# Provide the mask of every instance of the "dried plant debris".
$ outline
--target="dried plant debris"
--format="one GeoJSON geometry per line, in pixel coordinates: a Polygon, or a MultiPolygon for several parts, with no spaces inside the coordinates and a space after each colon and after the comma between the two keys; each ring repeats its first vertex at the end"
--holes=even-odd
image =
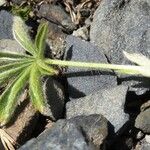
{"type": "Polygon", "coordinates": [[[12,137],[8,134],[4,131],[6,130],[0,129],[0,139],[5,149],[6,150],[15,150],[14,145],[16,145],[16,143],[12,137]]]}
{"type": "Polygon", "coordinates": [[[78,1],[70,0],[64,0],[64,3],[66,7],[66,12],[67,10],[70,14],[72,21],[73,22],[77,25],[84,24],[82,23],[86,20],[85,19],[92,16],[95,10],[98,6],[101,0],[82,0],[78,1]]]}

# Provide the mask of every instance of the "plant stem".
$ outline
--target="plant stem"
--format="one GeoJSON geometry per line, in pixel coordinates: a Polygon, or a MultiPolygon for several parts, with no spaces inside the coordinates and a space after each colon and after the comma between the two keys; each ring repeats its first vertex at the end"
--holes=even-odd
{"type": "Polygon", "coordinates": [[[49,59],[45,59],[45,62],[51,65],[67,66],[77,67],[88,68],[103,69],[109,69],[118,70],[122,70],[130,72],[130,71],[135,74],[140,74],[141,66],[125,65],[108,64],[100,63],[95,63],[81,62],[73,61],[59,60],[49,59]]]}

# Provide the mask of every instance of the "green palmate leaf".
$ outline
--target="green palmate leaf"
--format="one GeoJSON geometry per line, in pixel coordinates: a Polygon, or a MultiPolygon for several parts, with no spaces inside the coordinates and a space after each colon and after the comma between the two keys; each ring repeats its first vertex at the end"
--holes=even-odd
{"type": "Polygon", "coordinates": [[[43,75],[57,75],[58,74],[58,70],[54,69],[53,67],[48,65],[44,62],[42,61],[38,61],[37,63],[39,67],[39,69],[43,75]]]}
{"type": "Polygon", "coordinates": [[[9,64],[4,64],[0,65],[0,73],[4,71],[8,71],[10,69],[14,69],[22,66],[23,65],[29,64],[33,61],[31,60],[23,60],[22,58],[22,61],[12,62],[9,64]]]}
{"type": "Polygon", "coordinates": [[[133,54],[123,51],[125,52],[123,52],[126,58],[130,60],[130,61],[135,63],[141,66],[150,66],[150,59],[149,59],[143,55],[142,54],[138,54],[134,53],[133,54]]]}
{"type": "Polygon", "coordinates": [[[25,58],[34,58],[28,55],[15,53],[9,52],[0,52],[0,60],[2,58],[6,58],[11,59],[11,58],[16,60],[16,59],[20,58],[18,59],[25,58]]]}
{"type": "Polygon", "coordinates": [[[23,71],[22,72],[11,84],[3,93],[0,98],[0,119],[1,125],[3,125],[7,123],[14,112],[15,109],[17,105],[17,101],[19,96],[20,96],[20,93],[25,86],[28,79],[29,78],[30,68],[27,69],[23,71]]]}
{"type": "Polygon", "coordinates": [[[18,67],[7,70],[0,72],[0,81],[1,85],[3,82],[8,81],[6,80],[14,76],[20,74],[18,73],[22,72],[22,70],[25,70],[23,69],[27,67],[31,64],[25,64],[21,65],[18,67]]]}
{"type": "Polygon", "coordinates": [[[23,60],[21,59],[26,60],[31,60],[32,59],[33,61],[34,57],[29,55],[23,54],[14,53],[10,52],[0,52],[0,61],[2,59],[6,59],[11,61],[11,59],[16,61],[23,60]]]}
{"type": "Polygon", "coordinates": [[[46,23],[41,23],[38,28],[37,34],[35,40],[35,44],[37,48],[38,53],[38,57],[41,58],[45,57],[44,56],[44,52],[46,44],[46,38],[48,30],[48,22],[44,22],[46,23]]]}
{"type": "Polygon", "coordinates": [[[36,65],[37,64],[33,65],[32,69],[31,70],[29,82],[29,92],[32,103],[35,108],[42,113],[43,112],[46,105],[45,104],[45,100],[42,87],[41,78],[41,74],[36,65]]]}
{"type": "Polygon", "coordinates": [[[33,59],[12,59],[14,60],[10,59],[12,60],[6,59],[1,59],[0,57],[0,66],[11,64],[15,63],[19,63],[20,62],[21,63],[23,61],[29,62],[28,63],[33,61],[33,59]]]}
{"type": "Polygon", "coordinates": [[[26,27],[24,22],[21,18],[16,16],[15,18],[14,16],[13,29],[13,33],[14,37],[19,44],[27,51],[31,54],[34,55],[36,54],[35,46],[32,41],[28,34],[28,32],[27,27],[26,27]]]}
{"type": "Polygon", "coordinates": [[[6,76],[8,75],[12,75],[11,74],[23,69],[24,68],[28,66],[29,66],[28,62],[27,64],[20,65],[19,67],[14,68],[0,72],[0,79],[1,79],[6,76]]]}

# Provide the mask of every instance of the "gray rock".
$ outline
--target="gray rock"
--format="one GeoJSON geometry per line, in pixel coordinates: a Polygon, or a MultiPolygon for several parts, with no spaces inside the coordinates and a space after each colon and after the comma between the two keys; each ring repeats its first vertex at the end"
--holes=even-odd
{"type": "Polygon", "coordinates": [[[19,149],[20,150],[28,150],[26,149],[35,150],[95,150],[93,146],[89,143],[88,144],[85,138],[82,134],[81,130],[77,128],[75,124],[71,123],[68,122],[64,120],[59,120],[52,128],[47,130],[40,135],[40,136],[35,139],[33,139],[28,142],[19,149]]]}
{"type": "Polygon", "coordinates": [[[60,6],[62,5],[57,5],[42,3],[44,4],[41,4],[39,8],[38,13],[39,16],[44,18],[60,26],[65,30],[67,30],[67,32],[73,31],[76,27],[74,23],[72,21],[70,16],[68,16],[70,15],[66,13],[63,7],[60,6]]]}
{"type": "Polygon", "coordinates": [[[102,116],[103,115],[94,114],[93,115],[85,116],[79,116],[69,119],[69,123],[70,122],[77,125],[78,127],[82,128],[82,132],[83,131],[85,135],[89,142],[90,140],[99,150],[102,143],[104,146],[104,142],[108,134],[108,127],[109,127],[107,119],[102,116]]]}
{"type": "MultiPolygon", "coordinates": [[[[103,0],[96,11],[94,15],[94,17],[93,22],[91,26],[90,35],[91,41],[100,47],[105,53],[111,63],[123,64],[128,63],[130,63],[124,57],[122,53],[122,51],[127,51],[133,53],[141,53],[149,58],[150,54],[150,1],[148,0],[103,0]]],[[[142,78],[132,78],[126,77],[126,80],[123,78],[124,79],[120,78],[123,83],[123,84],[127,84],[131,86],[131,90],[136,92],[139,95],[144,93],[148,89],[145,84],[147,80],[146,81],[142,78]],[[139,85],[142,81],[145,82],[143,85],[139,85]],[[130,83],[125,81],[130,79],[130,83]],[[145,88],[141,88],[139,87],[143,87],[144,84],[145,88]]]]}
{"type": "Polygon", "coordinates": [[[98,91],[85,97],[75,100],[68,102],[66,106],[66,115],[68,119],[76,116],[83,115],[97,114],[101,114],[105,117],[106,117],[109,122],[114,126],[115,132],[116,132],[129,120],[129,116],[124,112],[124,106],[126,98],[127,88],[126,86],[116,86],[118,87],[108,89],[104,89],[100,91],[98,91]]]}
{"type": "Polygon", "coordinates": [[[140,129],[145,133],[150,133],[150,108],[147,109],[139,114],[136,119],[135,122],[135,127],[140,129]]]}
{"type": "Polygon", "coordinates": [[[140,109],[142,110],[140,111],[143,111],[149,108],[150,108],[150,100],[149,100],[143,104],[142,105],[140,109]]]}
{"type": "Polygon", "coordinates": [[[63,55],[65,50],[65,40],[67,35],[58,27],[59,26],[53,23],[49,22],[48,31],[48,35],[46,41],[50,50],[47,49],[47,55],[49,56],[50,53],[51,55],[51,57],[55,59],[59,59],[62,58],[63,55]]]}
{"type": "Polygon", "coordinates": [[[150,148],[150,136],[148,135],[146,135],[144,139],[143,138],[140,142],[136,143],[138,144],[136,145],[134,150],[149,150],[150,148]]]}
{"type": "Polygon", "coordinates": [[[88,26],[84,26],[80,28],[72,32],[74,33],[72,35],[77,37],[81,37],[79,38],[83,39],[87,41],[89,38],[89,31],[88,26]]]}
{"type": "MultiPolygon", "coordinates": [[[[99,90],[104,88],[108,88],[117,85],[117,81],[115,76],[113,76],[112,71],[111,73],[109,69],[109,72],[91,69],[74,67],[68,67],[67,72],[68,73],[67,78],[69,86],[68,91],[69,89],[69,93],[70,99],[79,98],[99,90]]],[[[98,62],[107,63],[107,60],[103,53],[101,52],[99,48],[88,42],[84,41],[79,38],[71,36],[68,36],[66,40],[67,45],[65,57],[71,59],[72,61],[91,62],[98,62]]]]}
{"type": "Polygon", "coordinates": [[[9,52],[22,54],[26,52],[25,51],[20,45],[17,41],[9,39],[1,39],[0,42],[0,51],[3,52],[9,52]]]}
{"type": "Polygon", "coordinates": [[[64,108],[64,103],[65,99],[64,90],[63,86],[56,80],[50,77],[48,77],[44,82],[43,84],[44,94],[48,104],[49,104],[50,108],[49,112],[45,112],[45,115],[47,115],[54,119],[57,119],[62,117],[63,116],[64,108]]]}
{"type": "Polygon", "coordinates": [[[136,136],[136,140],[138,140],[142,139],[145,135],[142,131],[139,131],[136,136]]]}
{"type": "Polygon", "coordinates": [[[13,17],[12,14],[11,14],[4,10],[1,10],[0,13],[0,39],[13,39],[12,30],[13,17]]]}

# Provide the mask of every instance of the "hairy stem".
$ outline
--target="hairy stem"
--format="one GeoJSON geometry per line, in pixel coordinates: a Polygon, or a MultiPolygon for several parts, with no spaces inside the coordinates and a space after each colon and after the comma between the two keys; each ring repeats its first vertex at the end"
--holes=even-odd
{"type": "Polygon", "coordinates": [[[121,70],[133,71],[131,72],[135,74],[140,74],[141,66],[125,65],[108,64],[101,63],[97,63],[83,62],[69,61],[61,60],[45,59],[45,62],[51,65],[67,66],[76,67],[88,68],[103,69],[121,70]]]}

